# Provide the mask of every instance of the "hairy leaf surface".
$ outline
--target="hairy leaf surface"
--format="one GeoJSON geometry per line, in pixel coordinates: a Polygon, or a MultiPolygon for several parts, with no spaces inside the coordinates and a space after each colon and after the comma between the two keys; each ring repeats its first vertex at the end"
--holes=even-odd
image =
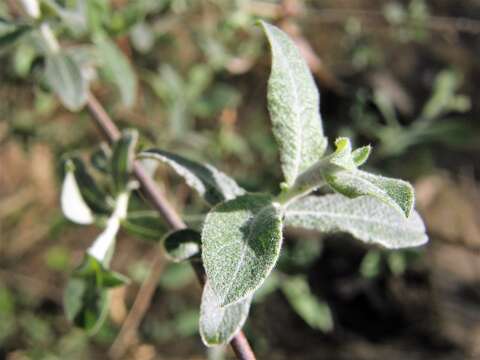
{"type": "Polygon", "coordinates": [[[337,192],[350,198],[354,198],[365,195],[372,196],[380,200],[403,213],[408,218],[414,208],[414,191],[412,186],[407,182],[402,180],[376,175],[359,170],[346,170],[335,172],[325,175],[325,180],[331,188],[337,192]]]}
{"type": "Polygon", "coordinates": [[[271,196],[260,194],[247,194],[221,204],[213,208],[206,217],[202,233],[202,257],[206,273],[214,292],[218,297],[222,307],[236,302],[250,295],[260,286],[271,271],[277,261],[281,247],[282,233],[282,227],[281,210],[278,204],[272,203],[271,196]]]}
{"type": "Polygon", "coordinates": [[[402,214],[378,199],[366,196],[352,199],[336,194],[319,197],[310,196],[300,199],[292,203],[285,211],[285,225],[289,226],[314,230],[327,233],[342,232],[349,233],[359,239],[368,243],[376,243],[388,248],[399,248],[422,245],[428,241],[424,225],[419,215],[414,210],[409,218],[405,218],[402,214]]]}
{"type": "Polygon", "coordinates": [[[313,78],[305,61],[293,41],[277,27],[261,22],[270,44],[272,55],[272,67],[268,85],[268,91],[267,95],[269,112],[273,126],[273,133],[279,145],[283,173],[287,184],[292,185],[299,174],[304,171],[323,156],[328,141],[324,136],[321,118],[319,110],[319,94],[313,78]]]}
{"type": "Polygon", "coordinates": [[[139,156],[140,159],[155,159],[171,167],[176,173],[184,178],[188,185],[192,188],[210,204],[214,205],[221,202],[232,199],[245,193],[245,190],[240,187],[233,179],[209,164],[203,164],[189,160],[181,156],[158,149],[151,149],[141,153],[139,156]]]}
{"type": "Polygon", "coordinates": [[[227,344],[236,334],[240,330],[247,319],[252,299],[252,295],[245,298],[237,303],[222,307],[217,297],[207,281],[204,287],[200,311],[199,329],[202,340],[206,346],[213,346],[227,344]]]}

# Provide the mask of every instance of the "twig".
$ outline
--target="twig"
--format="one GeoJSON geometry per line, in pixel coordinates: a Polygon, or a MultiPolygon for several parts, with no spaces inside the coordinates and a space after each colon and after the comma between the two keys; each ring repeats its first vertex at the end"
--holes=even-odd
{"type": "MultiPolygon", "coordinates": [[[[118,339],[114,343],[110,351],[111,356],[117,358],[121,357],[125,352],[149,306],[157,283],[160,277],[164,261],[161,252],[157,252],[153,261],[149,275],[142,285],[137,295],[134,305],[123,326],[118,339]],[[128,329],[123,330],[128,325],[128,329]],[[134,318],[129,320],[130,316],[134,318]]],[[[185,224],[157,187],[154,181],[146,172],[140,162],[136,161],[133,167],[133,174],[139,182],[143,193],[153,206],[165,220],[172,229],[177,230],[185,228],[185,224]]],[[[93,95],[89,95],[87,103],[87,108],[95,122],[107,140],[112,143],[120,137],[120,132],[102,106],[93,95]]],[[[255,360],[255,356],[244,334],[240,331],[230,343],[236,355],[239,360],[255,360]]],[[[191,262],[200,283],[204,284],[205,274],[202,265],[198,262],[191,262]]]]}
{"type": "Polygon", "coordinates": [[[116,359],[121,358],[135,338],[137,330],[148,309],[159,279],[164,267],[165,263],[163,256],[160,254],[156,254],[148,276],[145,280],[136,297],[134,303],[125,320],[118,335],[108,351],[111,358],[116,359]]]}

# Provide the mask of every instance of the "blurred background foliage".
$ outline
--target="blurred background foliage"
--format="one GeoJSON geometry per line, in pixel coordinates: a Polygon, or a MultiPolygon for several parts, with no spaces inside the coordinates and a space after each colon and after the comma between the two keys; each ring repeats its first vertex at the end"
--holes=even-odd
{"type": "MultiPolygon", "coordinates": [[[[405,359],[463,359],[480,357],[479,294],[480,198],[478,185],[480,158],[479,98],[480,4],[469,1],[259,0],[42,0],[42,14],[87,76],[94,91],[120,126],[139,128],[144,148],[152,144],[197,160],[210,162],[237,179],[247,190],[270,189],[281,179],[277,149],[271,133],[265,98],[270,59],[266,42],[255,22],[259,17],[276,23],[293,37],[307,59],[321,91],[321,105],[325,131],[330,137],[349,136],[359,145],[370,143],[375,147],[371,166],[385,174],[409,179],[416,184],[418,209],[425,218],[432,241],[426,248],[394,252],[365,246],[345,236],[332,237],[293,231],[286,232],[284,252],[276,272],[258,294],[245,330],[260,358],[277,359],[405,359]]],[[[43,57],[32,32],[15,33],[10,22],[22,25],[23,13],[17,1],[5,0],[0,7],[0,359],[104,359],[148,271],[153,246],[122,232],[113,267],[135,280],[130,286],[115,291],[108,321],[92,339],[66,322],[62,309],[62,291],[68,277],[97,233],[94,229],[74,226],[61,217],[58,198],[62,157],[69,152],[87,158],[102,143],[86,112],[69,113],[49,90],[43,75],[43,57]],[[26,41],[12,41],[18,35],[26,41]]],[[[197,331],[200,289],[188,264],[166,264],[152,304],[126,359],[217,359],[233,357],[229,351],[203,349],[197,331]]],[[[189,224],[198,225],[206,208],[177,177],[164,169],[158,169],[158,183],[189,224]]]]}

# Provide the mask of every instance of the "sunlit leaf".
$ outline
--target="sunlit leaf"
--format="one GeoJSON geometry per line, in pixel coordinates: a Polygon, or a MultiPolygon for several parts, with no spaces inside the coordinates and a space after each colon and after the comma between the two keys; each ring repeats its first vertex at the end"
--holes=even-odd
{"type": "Polygon", "coordinates": [[[307,64],[299,50],[291,39],[277,27],[261,22],[269,41],[272,53],[272,67],[268,85],[268,106],[273,127],[273,133],[279,145],[282,168],[287,185],[292,185],[299,174],[303,172],[321,158],[327,145],[327,141],[323,133],[322,123],[319,110],[319,94],[307,64]]]}
{"type": "Polygon", "coordinates": [[[278,258],[282,240],[282,216],[280,206],[272,202],[271,196],[259,194],[247,194],[221,204],[213,208],[206,217],[202,232],[202,257],[208,279],[214,292],[218,297],[221,306],[229,305],[251,295],[263,282],[273,268],[278,258]]]}
{"type": "Polygon", "coordinates": [[[403,213],[407,217],[409,217],[414,207],[414,191],[412,186],[407,182],[402,180],[376,175],[359,170],[350,171],[346,170],[332,173],[325,175],[325,179],[329,186],[337,192],[350,198],[355,198],[361,196],[372,196],[380,200],[403,213]]]}
{"type": "Polygon", "coordinates": [[[285,225],[295,227],[315,230],[326,233],[344,232],[349,233],[360,240],[370,243],[376,243],[388,248],[398,248],[423,245],[428,241],[424,225],[419,215],[414,210],[409,218],[405,218],[402,214],[378,199],[366,196],[352,199],[336,194],[319,197],[312,196],[299,199],[288,206],[285,212],[285,225]]]}

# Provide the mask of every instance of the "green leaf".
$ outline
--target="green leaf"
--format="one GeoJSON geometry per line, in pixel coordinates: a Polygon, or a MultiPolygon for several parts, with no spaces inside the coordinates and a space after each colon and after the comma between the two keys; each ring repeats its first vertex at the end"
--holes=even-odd
{"type": "Polygon", "coordinates": [[[229,343],[231,340],[242,327],[248,316],[250,306],[252,299],[251,295],[234,304],[222,307],[219,300],[215,294],[207,281],[204,287],[200,311],[199,329],[203,343],[207,346],[215,346],[229,343]]]}
{"type": "Polygon", "coordinates": [[[114,83],[120,92],[123,104],[128,107],[132,107],[135,102],[137,94],[137,79],[134,71],[129,61],[125,55],[109,37],[97,34],[94,38],[101,64],[107,78],[114,83]]]}
{"type": "Polygon", "coordinates": [[[245,193],[245,190],[238,186],[236,182],[231,178],[211,165],[198,163],[177,155],[158,149],[150,149],[139,154],[139,159],[154,159],[164,163],[172,168],[176,173],[184,178],[188,185],[192,188],[212,206],[223,201],[232,199],[245,193]]]}
{"type": "Polygon", "coordinates": [[[325,180],[330,187],[337,192],[350,198],[355,198],[361,196],[367,195],[375,197],[387,204],[400,211],[407,217],[409,217],[414,207],[414,191],[412,186],[407,182],[402,180],[390,178],[372,174],[359,170],[347,171],[341,171],[333,172],[325,175],[325,180]]]}
{"type": "Polygon", "coordinates": [[[222,306],[234,303],[250,295],[259,288],[274,266],[279,256],[282,239],[282,215],[280,206],[272,201],[271,196],[260,194],[247,194],[221,204],[213,208],[206,217],[202,232],[202,257],[208,279],[222,306]]]}
{"type": "Polygon", "coordinates": [[[96,258],[86,253],[82,263],[76,268],[73,274],[74,277],[90,280],[94,283],[96,287],[101,288],[111,288],[126,285],[129,283],[129,279],[125,276],[119,273],[113,271],[109,269],[100,261],[96,258]]]}
{"type": "Polygon", "coordinates": [[[46,65],[45,72],[46,80],[52,89],[60,99],[63,105],[71,111],[78,111],[84,106],[87,100],[88,88],[88,82],[83,76],[79,65],[74,61],[72,57],[65,53],[61,52],[56,52],[54,53],[48,53],[46,57],[46,65]]]}
{"type": "Polygon", "coordinates": [[[165,251],[167,257],[171,260],[175,262],[179,262],[190,259],[200,255],[201,238],[200,233],[194,230],[188,229],[183,229],[181,230],[173,231],[166,235],[163,240],[163,244],[165,251]]]}
{"type": "Polygon", "coordinates": [[[104,322],[108,314],[109,302],[110,302],[108,290],[96,287],[93,281],[80,278],[72,278],[68,282],[64,292],[64,309],[67,319],[85,330],[90,335],[94,335],[100,328],[104,322]]]}
{"type": "Polygon", "coordinates": [[[333,330],[333,321],[329,306],[324,302],[320,301],[311,293],[310,288],[306,280],[303,276],[297,276],[293,277],[289,277],[282,282],[282,289],[288,301],[297,314],[308,324],[313,328],[326,332],[333,330]]]}
{"type": "Polygon", "coordinates": [[[80,224],[90,224],[94,222],[94,216],[92,211],[85,201],[82,195],[74,174],[73,162],[67,162],[67,169],[62,186],[61,197],[61,205],[63,213],[68,220],[80,224]]]}
{"type": "Polygon", "coordinates": [[[135,148],[138,138],[138,132],[133,129],[123,130],[121,137],[117,140],[113,146],[111,161],[111,169],[113,180],[113,188],[115,195],[127,191],[130,175],[135,157],[135,148]]]}
{"type": "Polygon", "coordinates": [[[352,199],[336,194],[319,197],[313,196],[302,198],[290,204],[285,211],[285,225],[295,227],[315,230],[326,233],[344,232],[349,233],[359,239],[368,243],[376,243],[388,248],[400,248],[425,244],[428,240],[423,222],[417,212],[413,211],[410,217],[406,218],[397,211],[374,197],[361,197],[352,199]]]}
{"type": "Polygon", "coordinates": [[[155,241],[160,241],[165,232],[167,228],[163,220],[161,219],[156,211],[143,210],[141,211],[132,211],[128,213],[126,219],[122,220],[121,224],[124,229],[134,236],[140,237],[146,240],[155,241]]]}
{"type": "Polygon", "coordinates": [[[268,84],[268,91],[267,95],[269,112],[273,126],[273,133],[279,145],[282,168],[287,185],[291,186],[299,174],[303,172],[319,159],[324,153],[327,143],[323,133],[322,122],[319,110],[319,96],[317,88],[308,67],[299,50],[290,38],[277,27],[261,22],[270,44],[272,53],[272,68],[268,84]]]}

